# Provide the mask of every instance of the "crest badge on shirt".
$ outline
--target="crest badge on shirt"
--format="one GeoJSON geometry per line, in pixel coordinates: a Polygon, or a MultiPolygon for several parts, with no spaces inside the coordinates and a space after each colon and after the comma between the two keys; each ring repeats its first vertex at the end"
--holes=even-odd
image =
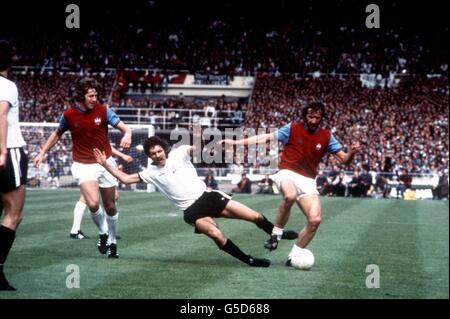
{"type": "Polygon", "coordinates": [[[319,150],[323,147],[322,146],[319,142],[316,146],[316,150],[320,151],[319,150]]]}
{"type": "Polygon", "coordinates": [[[95,125],[100,125],[101,123],[101,118],[100,117],[96,117],[94,121],[95,125]]]}
{"type": "Polygon", "coordinates": [[[302,139],[300,138],[297,139],[297,144],[301,145],[302,143],[302,139]]]}

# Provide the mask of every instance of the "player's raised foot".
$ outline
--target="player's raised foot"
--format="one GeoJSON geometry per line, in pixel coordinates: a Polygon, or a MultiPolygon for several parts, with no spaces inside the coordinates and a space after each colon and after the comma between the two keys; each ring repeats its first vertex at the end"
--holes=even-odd
{"type": "Polygon", "coordinates": [[[275,250],[277,248],[279,239],[277,235],[271,235],[271,237],[264,243],[264,247],[270,251],[275,250]]]}
{"type": "Polygon", "coordinates": [[[284,239],[289,240],[293,240],[298,238],[298,233],[292,230],[284,230],[282,235],[281,238],[284,239]]]}
{"type": "Polygon", "coordinates": [[[269,267],[271,263],[272,262],[268,259],[260,258],[251,257],[251,255],[249,261],[249,266],[256,267],[269,267]]]}
{"type": "Polygon", "coordinates": [[[108,258],[119,258],[119,255],[117,251],[117,245],[115,244],[110,244],[109,247],[108,258]]]}
{"type": "Polygon", "coordinates": [[[291,259],[289,257],[285,263],[285,266],[290,267],[292,267],[291,259]]]}
{"type": "Polygon", "coordinates": [[[101,254],[106,254],[106,253],[108,249],[107,243],[108,235],[107,233],[103,234],[100,234],[99,237],[97,244],[98,249],[101,254]]]}
{"type": "Polygon", "coordinates": [[[77,240],[85,239],[89,239],[89,236],[85,235],[80,229],[77,233],[70,233],[70,238],[73,239],[79,239],[77,240]]]}
{"type": "Polygon", "coordinates": [[[10,285],[5,276],[3,272],[4,271],[0,271],[0,291],[16,291],[16,289],[10,285]]]}

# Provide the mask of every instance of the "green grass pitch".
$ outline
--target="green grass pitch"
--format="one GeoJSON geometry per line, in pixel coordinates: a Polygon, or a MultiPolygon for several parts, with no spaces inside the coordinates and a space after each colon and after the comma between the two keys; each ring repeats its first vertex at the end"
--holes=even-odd
{"type": "MultiPolygon", "coordinates": [[[[5,273],[18,292],[0,292],[0,298],[52,298],[75,299],[81,298],[210,299],[245,299],[376,298],[449,298],[449,222],[448,201],[419,201],[322,198],[323,221],[316,236],[308,248],[314,253],[317,262],[309,272],[283,266],[293,241],[282,241],[276,251],[268,252],[262,247],[267,235],[251,223],[220,218],[218,222],[223,232],[247,253],[273,260],[270,268],[251,268],[220,251],[210,239],[203,235],[194,234],[192,227],[184,223],[181,213],[160,194],[122,192],[118,206],[120,211],[119,233],[122,237],[118,243],[120,259],[110,260],[99,253],[96,247],[97,235],[89,214],[85,214],[81,229],[92,238],[85,240],[71,240],[68,236],[72,221],[72,210],[79,195],[79,191],[28,191],[24,218],[5,267],[5,273]],[[66,271],[68,264],[79,266],[80,288],[68,288],[65,281],[71,273],[66,271]],[[366,288],[366,280],[371,274],[365,267],[374,264],[379,268],[379,288],[366,288]]],[[[234,198],[265,214],[273,222],[280,196],[242,195],[234,198]]],[[[287,228],[298,230],[305,225],[305,219],[297,207],[293,208],[287,228]]]]}

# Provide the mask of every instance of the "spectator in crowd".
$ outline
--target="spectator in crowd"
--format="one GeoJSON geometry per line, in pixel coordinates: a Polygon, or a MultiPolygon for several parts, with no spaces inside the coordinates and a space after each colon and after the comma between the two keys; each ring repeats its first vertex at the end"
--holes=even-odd
{"type": "Polygon", "coordinates": [[[346,194],[347,183],[347,179],[346,175],[344,171],[342,171],[336,176],[335,176],[331,183],[333,196],[345,196],[346,194]]]}
{"type": "Polygon", "coordinates": [[[397,198],[403,198],[404,192],[407,190],[412,188],[412,177],[408,172],[406,168],[401,168],[400,171],[401,172],[399,176],[398,177],[397,194],[397,198]]]}
{"type": "Polygon", "coordinates": [[[360,176],[360,174],[358,170],[354,170],[352,178],[350,181],[348,185],[348,195],[354,197],[359,197],[363,196],[365,188],[363,183],[362,176],[360,176]]]}
{"type": "Polygon", "coordinates": [[[237,187],[232,189],[232,193],[246,193],[250,194],[252,191],[252,181],[248,179],[246,173],[243,173],[241,176],[241,180],[238,182],[237,187]]]}
{"type": "Polygon", "coordinates": [[[273,188],[273,181],[270,179],[269,174],[266,174],[264,178],[258,182],[257,186],[258,186],[256,194],[272,194],[274,193],[273,188]]]}
{"type": "Polygon", "coordinates": [[[390,188],[386,178],[382,172],[378,172],[376,176],[376,178],[375,187],[377,196],[384,197],[382,198],[387,198],[388,195],[390,191],[390,188]]]}
{"type": "Polygon", "coordinates": [[[433,199],[444,199],[448,198],[449,194],[449,178],[447,174],[443,171],[439,171],[438,175],[439,177],[437,185],[433,190],[433,199]]]}
{"type": "Polygon", "coordinates": [[[209,170],[206,175],[204,181],[208,189],[213,190],[218,190],[218,184],[214,176],[214,174],[212,170],[209,170]]]}
{"type": "Polygon", "coordinates": [[[361,185],[361,196],[366,197],[371,190],[372,184],[372,176],[369,171],[369,167],[365,166],[363,172],[360,177],[361,185]]]}
{"type": "Polygon", "coordinates": [[[324,195],[328,194],[329,190],[329,184],[328,179],[324,174],[323,170],[319,170],[316,179],[317,188],[319,192],[320,195],[324,195]]]}

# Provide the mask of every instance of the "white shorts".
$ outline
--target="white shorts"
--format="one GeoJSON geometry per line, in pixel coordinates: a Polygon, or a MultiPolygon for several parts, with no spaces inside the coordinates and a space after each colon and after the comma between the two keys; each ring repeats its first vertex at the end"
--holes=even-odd
{"type": "Polygon", "coordinates": [[[298,197],[301,197],[307,195],[315,194],[319,194],[316,183],[315,179],[309,178],[287,169],[282,169],[275,174],[270,176],[270,177],[276,184],[278,188],[281,192],[281,182],[287,180],[291,180],[294,184],[297,190],[298,197]]]}
{"type": "MultiPolygon", "coordinates": [[[[89,164],[77,162],[73,162],[71,168],[72,174],[75,179],[78,183],[78,185],[86,181],[98,181],[100,188],[104,188],[117,187],[118,183],[117,179],[104,168],[104,167],[97,163],[89,164]]],[[[107,158],[107,162],[110,166],[115,167],[117,166],[115,160],[111,157],[107,158]]]]}

